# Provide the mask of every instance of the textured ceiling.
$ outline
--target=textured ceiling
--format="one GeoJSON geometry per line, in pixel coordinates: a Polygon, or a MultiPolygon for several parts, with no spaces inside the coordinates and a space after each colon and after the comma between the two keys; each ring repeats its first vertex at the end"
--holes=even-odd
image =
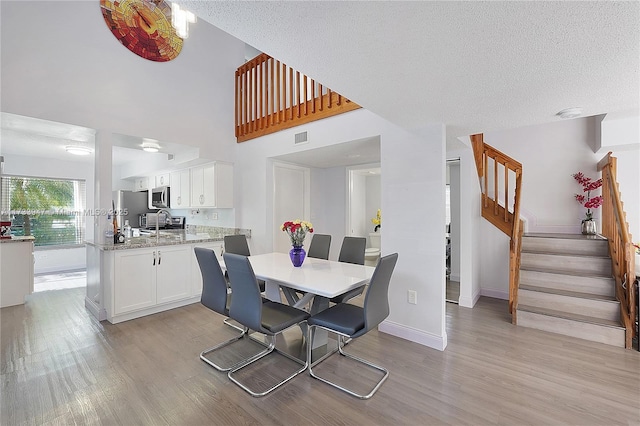
{"type": "Polygon", "coordinates": [[[556,112],[568,107],[582,107],[585,116],[617,111],[637,110],[639,106],[640,80],[640,2],[398,2],[392,1],[314,2],[178,1],[203,19],[323,83],[371,111],[404,128],[416,129],[430,123],[446,123],[448,140],[471,133],[557,121],[556,112]]]}

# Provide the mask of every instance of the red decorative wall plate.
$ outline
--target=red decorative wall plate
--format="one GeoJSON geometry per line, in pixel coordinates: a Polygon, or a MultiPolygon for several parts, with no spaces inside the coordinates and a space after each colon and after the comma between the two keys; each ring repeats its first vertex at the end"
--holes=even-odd
{"type": "Polygon", "coordinates": [[[183,41],[177,34],[171,23],[171,6],[163,0],[100,0],[101,10],[106,24],[117,39],[132,52],[146,59],[159,62],[165,62],[176,58],[182,49],[183,41]]]}

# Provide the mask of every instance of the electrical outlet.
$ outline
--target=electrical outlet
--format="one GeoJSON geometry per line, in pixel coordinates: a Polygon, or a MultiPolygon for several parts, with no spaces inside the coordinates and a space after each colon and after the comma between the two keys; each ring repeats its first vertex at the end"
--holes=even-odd
{"type": "Polygon", "coordinates": [[[213,212],[211,215],[211,219],[214,220],[218,220],[218,214],[217,212],[213,212]]]}
{"type": "Polygon", "coordinates": [[[417,304],[417,292],[414,290],[408,290],[408,295],[407,293],[408,299],[408,303],[411,304],[417,304]]]}

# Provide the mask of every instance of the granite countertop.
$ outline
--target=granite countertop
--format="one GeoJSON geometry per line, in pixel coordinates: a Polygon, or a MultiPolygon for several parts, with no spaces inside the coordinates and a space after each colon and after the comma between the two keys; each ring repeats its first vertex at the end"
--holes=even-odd
{"type": "Polygon", "coordinates": [[[125,243],[114,244],[98,243],[91,241],[85,241],[86,244],[93,246],[105,251],[143,248],[161,246],[175,245],[208,242],[223,241],[226,234],[218,232],[208,232],[188,233],[183,230],[161,230],[158,236],[145,235],[137,237],[126,238],[125,243]]]}
{"type": "Polygon", "coordinates": [[[14,243],[27,242],[31,242],[35,241],[35,237],[31,236],[13,236],[10,238],[4,238],[0,239],[0,243],[14,243]]]}

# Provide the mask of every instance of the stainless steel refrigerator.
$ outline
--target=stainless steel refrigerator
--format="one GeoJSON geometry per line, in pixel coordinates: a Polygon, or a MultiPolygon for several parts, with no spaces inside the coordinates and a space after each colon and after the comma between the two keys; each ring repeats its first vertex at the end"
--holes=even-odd
{"type": "Polygon", "coordinates": [[[145,213],[152,211],[148,206],[148,191],[141,191],[137,192],[125,190],[118,190],[113,192],[113,198],[115,210],[118,214],[116,216],[118,225],[120,229],[124,228],[125,220],[129,220],[129,224],[133,228],[139,227],[139,215],[145,213]]]}

